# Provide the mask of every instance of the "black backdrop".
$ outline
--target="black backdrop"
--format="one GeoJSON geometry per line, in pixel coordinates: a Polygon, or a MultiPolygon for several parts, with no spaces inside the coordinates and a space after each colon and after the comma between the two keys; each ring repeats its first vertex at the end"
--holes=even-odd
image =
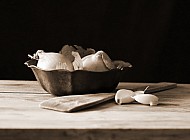
{"type": "Polygon", "coordinates": [[[162,0],[79,0],[59,0],[53,1],[43,0],[1,0],[0,3],[0,64],[0,79],[19,79],[34,80],[35,78],[31,70],[24,65],[24,62],[28,60],[27,54],[32,54],[39,49],[46,51],[58,52],[65,44],[73,45],[75,44],[83,46],[85,48],[93,48],[96,50],[103,50],[113,59],[119,59],[131,62],[134,67],[123,77],[122,81],[147,82],[157,82],[164,81],[186,83],[190,82],[189,74],[190,70],[189,64],[190,60],[190,55],[188,50],[190,43],[189,35],[190,31],[189,27],[190,23],[189,14],[189,10],[190,6],[188,1],[162,0]]]}

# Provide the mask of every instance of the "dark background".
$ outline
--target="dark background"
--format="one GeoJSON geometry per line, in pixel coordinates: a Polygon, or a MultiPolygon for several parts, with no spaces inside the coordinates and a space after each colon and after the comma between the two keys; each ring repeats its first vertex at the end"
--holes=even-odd
{"type": "Polygon", "coordinates": [[[130,62],[134,67],[126,73],[122,80],[136,82],[158,82],[163,81],[183,83],[190,83],[189,73],[190,55],[189,49],[190,41],[189,37],[190,29],[190,5],[188,1],[181,0],[59,0],[53,1],[43,0],[0,0],[0,75],[0,79],[34,80],[35,78],[31,70],[24,65],[24,62],[28,60],[27,54],[32,54],[41,49],[47,52],[50,51],[57,52],[66,44],[73,45],[75,44],[83,46],[85,48],[92,48],[105,51],[112,59],[118,59],[130,62]]]}

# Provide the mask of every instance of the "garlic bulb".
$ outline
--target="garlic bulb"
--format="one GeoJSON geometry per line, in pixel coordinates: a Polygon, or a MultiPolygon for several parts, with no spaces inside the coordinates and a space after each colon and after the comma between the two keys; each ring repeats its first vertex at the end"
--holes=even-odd
{"type": "Polygon", "coordinates": [[[93,71],[101,72],[103,71],[107,71],[114,68],[114,65],[109,57],[106,53],[102,51],[98,51],[98,52],[94,54],[88,55],[82,58],[83,64],[83,68],[84,70],[93,71]]]}
{"type": "Polygon", "coordinates": [[[66,66],[66,69],[72,71],[73,69],[72,63],[61,54],[52,52],[49,52],[47,53],[42,50],[38,50],[36,53],[36,56],[38,56],[38,60],[37,67],[38,67],[44,70],[55,70],[57,68],[61,68],[59,67],[57,66],[61,64],[66,64],[67,68],[66,66]]]}
{"type": "Polygon", "coordinates": [[[142,104],[149,104],[150,106],[157,105],[158,104],[158,100],[159,100],[157,96],[150,94],[137,94],[139,95],[135,95],[133,98],[138,102],[142,104]]]}

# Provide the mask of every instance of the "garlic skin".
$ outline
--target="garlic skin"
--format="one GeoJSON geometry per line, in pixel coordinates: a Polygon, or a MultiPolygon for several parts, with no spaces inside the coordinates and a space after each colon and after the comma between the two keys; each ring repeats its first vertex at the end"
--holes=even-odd
{"type": "Polygon", "coordinates": [[[98,52],[94,54],[88,55],[82,58],[83,64],[83,69],[86,70],[91,71],[95,71],[100,72],[107,71],[114,68],[114,65],[111,60],[107,55],[106,53],[102,51],[98,51],[98,52]]]}
{"type": "Polygon", "coordinates": [[[66,67],[68,71],[69,70],[72,71],[73,69],[72,63],[67,59],[65,59],[63,55],[58,53],[50,52],[47,53],[42,50],[38,50],[36,53],[36,56],[38,56],[38,60],[37,67],[41,68],[39,69],[48,70],[55,70],[57,68],[61,68],[56,66],[60,64],[65,64],[68,66],[66,67]]]}
{"type": "Polygon", "coordinates": [[[123,70],[123,69],[128,67],[132,67],[133,66],[129,63],[124,61],[118,60],[114,60],[113,63],[117,69],[123,70]]]}
{"type": "Polygon", "coordinates": [[[133,97],[135,101],[139,102],[139,103],[148,105],[149,104],[151,106],[157,105],[158,103],[159,98],[157,96],[150,94],[140,94],[136,95],[133,97]]]}
{"type": "Polygon", "coordinates": [[[124,103],[130,103],[134,101],[134,98],[131,97],[135,96],[135,94],[132,90],[122,89],[121,89],[117,91],[115,97],[115,102],[120,105],[124,103]]]}
{"type": "Polygon", "coordinates": [[[76,70],[83,70],[83,65],[82,60],[78,52],[76,52],[72,51],[72,55],[74,56],[74,61],[72,63],[75,71],[76,70]]]}

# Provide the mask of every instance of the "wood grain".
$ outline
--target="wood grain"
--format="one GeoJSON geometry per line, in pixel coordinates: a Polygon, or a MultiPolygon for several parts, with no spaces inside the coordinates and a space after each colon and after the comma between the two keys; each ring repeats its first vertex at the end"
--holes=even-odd
{"type": "MultiPolygon", "coordinates": [[[[155,93],[160,99],[159,105],[151,107],[149,106],[136,103],[121,105],[115,104],[113,100],[88,109],[86,110],[74,113],[70,113],[58,112],[50,110],[42,109],[39,107],[39,103],[45,100],[52,98],[53,96],[43,91],[36,81],[0,81],[0,140],[7,139],[48,139],[46,140],[55,139],[93,139],[106,139],[110,140],[119,139],[159,139],[166,140],[170,139],[174,140],[179,139],[189,139],[190,135],[190,84],[178,84],[177,88],[165,91],[155,93]]],[[[128,87],[136,87],[144,85],[148,83],[120,83],[118,88],[128,87]]]]}

